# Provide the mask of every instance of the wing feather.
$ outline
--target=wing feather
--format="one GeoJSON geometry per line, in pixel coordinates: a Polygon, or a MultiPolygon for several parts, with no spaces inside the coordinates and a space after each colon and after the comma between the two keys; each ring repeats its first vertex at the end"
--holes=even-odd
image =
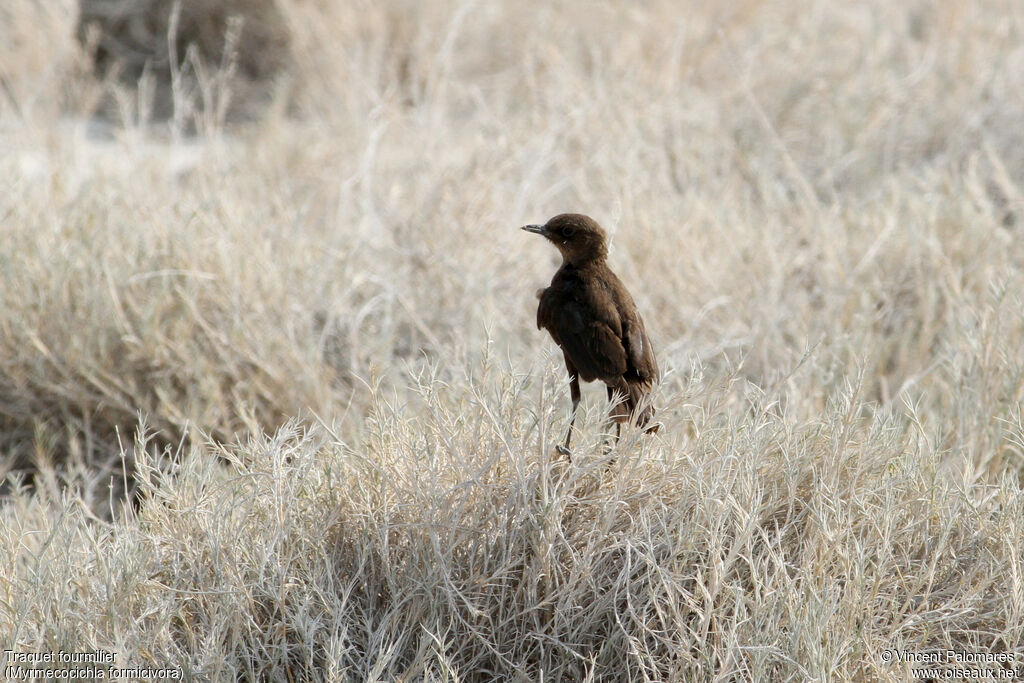
{"type": "Polygon", "coordinates": [[[645,382],[653,382],[657,379],[658,373],[657,365],[642,319],[637,316],[625,319],[623,324],[625,345],[629,366],[629,370],[634,372],[638,380],[645,382]]]}

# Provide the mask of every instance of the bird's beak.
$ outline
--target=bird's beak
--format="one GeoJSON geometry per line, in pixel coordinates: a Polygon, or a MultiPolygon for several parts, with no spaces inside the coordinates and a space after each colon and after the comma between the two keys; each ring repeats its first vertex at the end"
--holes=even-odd
{"type": "Polygon", "coordinates": [[[545,226],[541,225],[525,225],[527,226],[522,226],[522,230],[542,235],[546,235],[547,233],[545,226]]]}

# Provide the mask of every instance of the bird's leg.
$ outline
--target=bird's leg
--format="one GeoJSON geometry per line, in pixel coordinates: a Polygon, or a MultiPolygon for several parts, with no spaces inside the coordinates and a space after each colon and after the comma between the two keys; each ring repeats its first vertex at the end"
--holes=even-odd
{"type": "Polygon", "coordinates": [[[572,407],[570,420],[564,444],[560,446],[556,447],[559,453],[568,456],[571,454],[569,447],[578,406],[581,399],[581,392],[577,373],[571,376],[570,388],[572,407]]]}

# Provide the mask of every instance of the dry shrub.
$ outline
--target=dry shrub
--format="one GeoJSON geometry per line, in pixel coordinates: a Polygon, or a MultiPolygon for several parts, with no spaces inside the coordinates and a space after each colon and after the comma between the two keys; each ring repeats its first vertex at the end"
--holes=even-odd
{"type": "Polygon", "coordinates": [[[21,619],[7,623],[13,643],[58,650],[82,643],[119,652],[118,664],[156,662],[216,680],[708,680],[900,680],[908,667],[883,659],[885,650],[1014,652],[1021,657],[1020,594],[1004,588],[1017,576],[1024,512],[1017,484],[1007,477],[986,485],[942,476],[935,470],[938,453],[898,411],[867,416],[856,385],[847,386],[812,422],[795,424],[777,412],[773,398],[737,377],[717,387],[680,386],[687,404],[672,410],[673,433],[648,439],[631,433],[611,455],[603,455],[598,433],[586,430],[571,466],[546,446],[564,419],[552,376],[531,377],[485,360],[461,374],[438,368],[419,374],[403,406],[393,403],[386,390],[375,392],[363,435],[350,442],[328,427],[286,427],[275,435],[228,446],[197,446],[177,456],[171,476],[155,469],[143,441],[130,447],[140,456],[141,508],[114,524],[92,527],[72,502],[50,501],[51,515],[22,493],[2,512],[10,607],[21,619]]]}
{"type": "Polygon", "coordinates": [[[76,33],[79,41],[92,53],[96,73],[102,78],[114,76],[123,83],[136,87],[143,75],[155,81],[154,115],[169,116],[175,106],[181,108],[189,98],[181,93],[210,87],[210,80],[221,78],[220,89],[231,89],[231,110],[238,114],[258,98],[266,99],[269,81],[286,69],[290,60],[291,37],[286,18],[276,0],[82,0],[76,33]]]}

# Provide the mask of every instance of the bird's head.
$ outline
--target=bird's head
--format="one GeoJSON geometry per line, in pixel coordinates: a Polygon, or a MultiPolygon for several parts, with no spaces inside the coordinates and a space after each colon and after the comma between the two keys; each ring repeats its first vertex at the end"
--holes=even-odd
{"type": "Polygon", "coordinates": [[[523,230],[544,236],[558,248],[565,262],[575,265],[579,265],[592,261],[600,260],[607,257],[606,236],[604,231],[594,219],[581,214],[566,213],[555,216],[543,225],[532,225],[522,226],[523,230]]]}

